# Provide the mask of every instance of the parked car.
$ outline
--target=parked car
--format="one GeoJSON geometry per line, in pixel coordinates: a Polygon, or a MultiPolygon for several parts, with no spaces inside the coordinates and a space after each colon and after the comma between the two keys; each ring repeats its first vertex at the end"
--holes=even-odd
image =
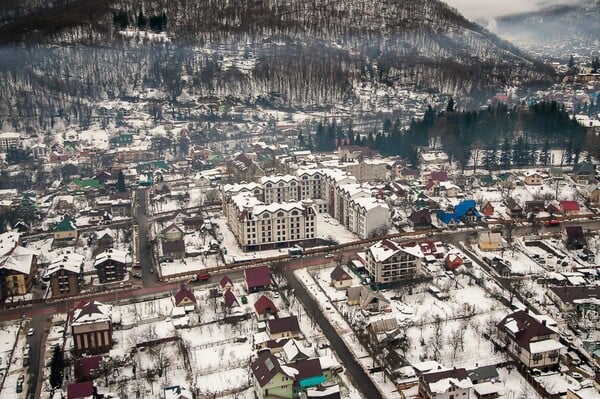
{"type": "Polygon", "coordinates": [[[141,264],[140,262],[136,262],[131,266],[136,269],[137,269],[141,268],[141,264]]]}
{"type": "Polygon", "coordinates": [[[583,379],[583,375],[577,372],[571,372],[570,375],[573,378],[578,381],[582,380],[583,379]]]}
{"type": "Polygon", "coordinates": [[[137,273],[134,273],[132,274],[134,278],[142,279],[141,278],[143,277],[141,273],[135,272],[137,273]]]}
{"type": "Polygon", "coordinates": [[[327,254],[323,257],[327,259],[335,257],[334,256],[334,254],[328,253],[330,254],[327,254]]]}
{"type": "Polygon", "coordinates": [[[33,336],[35,332],[34,328],[29,328],[27,332],[28,337],[29,336],[33,336]]]}

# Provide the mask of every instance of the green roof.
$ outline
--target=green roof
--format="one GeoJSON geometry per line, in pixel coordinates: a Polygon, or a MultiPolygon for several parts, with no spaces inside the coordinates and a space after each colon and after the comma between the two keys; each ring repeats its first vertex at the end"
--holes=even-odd
{"type": "Polygon", "coordinates": [[[71,217],[69,215],[65,215],[61,221],[54,225],[53,229],[51,230],[56,231],[72,231],[77,229],[75,224],[75,220],[71,217]]]}
{"type": "Polygon", "coordinates": [[[326,378],[322,375],[318,375],[320,376],[315,376],[303,379],[299,381],[299,384],[301,388],[307,388],[317,386],[325,382],[326,378]]]}
{"type": "Polygon", "coordinates": [[[83,188],[99,188],[101,185],[101,181],[97,179],[74,179],[73,178],[72,183],[79,186],[83,188]]]}

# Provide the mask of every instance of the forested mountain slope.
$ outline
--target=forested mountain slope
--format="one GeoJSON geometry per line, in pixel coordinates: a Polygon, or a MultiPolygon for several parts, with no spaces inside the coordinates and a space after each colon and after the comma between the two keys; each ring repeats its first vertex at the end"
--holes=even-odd
{"type": "Polygon", "coordinates": [[[171,105],[181,101],[182,92],[189,98],[226,98],[247,103],[261,101],[276,107],[297,108],[360,102],[359,92],[364,87],[392,91],[405,88],[463,96],[478,96],[507,86],[542,83],[553,80],[553,72],[513,46],[467,20],[438,0],[391,0],[375,2],[356,0],[56,0],[46,7],[37,0],[5,3],[5,16],[0,22],[0,39],[4,44],[0,51],[0,115],[13,121],[24,115],[42,125],[49,115],[63,112],[78,118],[89,113],[94,101],[115,98],[136,98],[147,88],[157,89],[171,105]]]}

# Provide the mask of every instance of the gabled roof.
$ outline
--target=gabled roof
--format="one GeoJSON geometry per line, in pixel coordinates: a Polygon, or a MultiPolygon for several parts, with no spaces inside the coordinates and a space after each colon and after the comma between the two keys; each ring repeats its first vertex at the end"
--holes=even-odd
{"type": "Polygon", "coordinates": [[[252,363],[251,368],[253,374],[256,380],[261,387],[263,387],[269,383],[278,373],[288,376],[283,370],[279,361],[269,350],[260,351],[258,358],[252,363]]]}
{"type": "Polygon", "coordinates": [[[68,215],[64,215],[63,219],[60,222],[56,223],[52,229],[52,231],[70,231],[77,230],[76,224],[74,219],[68,215]]]}
{"type": "Polygon", "coordinates": [[[196,303],[196,299],[192,292],[187,289],[183,287],[175,294],[174,300],[175,298],[175,305],[177,306],[182,303],[185,299],[187,299],[193,303],[196,303]]]}
{"type": "Polygon", "coordinates": [[[268,329],[270,333],[275,334],[285,332],[291,332],[300,331],[300,329],[297,317],[294,315],[290,316],[277,319],[271,319],[267,321],[268,329]]]}
{"type": "Polygon", "coordinates": [[[341,281],[352,280],[352,276],[351,276],[339,265],[337,265],[331,273],[330,276],[331,279],[337,281],[341,281]]]}
{"type": "Polygon", "coordinates": [[[498,325],[498,329],[507,332],[519,346],[529,351],[530,349],[530,345],[537,337],[555,334],[555,332],[539,321],[524,310],[520,310],[505,317],[498,325]]]}
{"type": "Polygon", "coordinates": [[[300,380],[313,377],[322,375],[322,370],[320,362],[318,358],[311,359],[302,359],[292,363],[285,365],[294,369],[298,371],[298,373],[294,375],[296,380],[300,380]]]}
{"type": "Polygon", "coordinates": [[[573,303],[572,301],[592,298],[596,298],[600,299],[600,286],[592,285],[594,286],[554,286],[548,287],[562,302],[566,304],[573,303]]]}
{"type": "Polygon", "coordinates": [[[584,237],[584,232],[582,226],[569,226],[565,227],[565,232],[568,237],[573,238],[584,237]]]}
{"type": "Polygon", "coordinates": [[[263,295],[254,303],[254,307],[257,313],[257,314],[262,315],[266,313],[275,314],[276,314],[278,309],[277,308],[271,299],[264,295],[263,295]]]}
{"type": "Polygon", "coordinates": [[[161,235],[163,235],[168,232],[174,229],[183,234],[183,231],[177,224],[173,223],[166,227],[161,231],[161,235]]]}
{"type": "Polygon", "coordinates": [[[565,211],[579,211],[580,209],[579,205],[577,201],[561,201],[560,204],[561,209],[562,209],[565,211]]]}
{"type": "Polygon", "coordinates": [[[252,288],[269,286],[271,284],[270,275],[270,271],[269,267],[265,266],[260,266],[256,267],[250,268],[244,270],[244,274],[248,288],[252,288]]]}
{"type": "Polygon", "coordinates": [[[470,380],[466,370],[462,367],[453,369],[422,374],[422,381],[427,385],[429,392],[441,394],[446,393],[450,388],[455,387],[462,389],[468,389],[473,387],[472,381],[470,380]]]}
{"type": "Polygon", "coordinates": [[[233,285],[233,283],[230,278],[226,275],[224,275],[221,279],[219,283],[220,287],[223,288],[227,286],[228,285],[233,285]]]}
{"type": "Polygon", "coordinates": [[[230,308],[234,306],[239,306],[239,303],[233,292],[230,291],[232,290],[228,290],[224,293],[223,298],[224,296],[224,302],[227,307],[230,308]]]}

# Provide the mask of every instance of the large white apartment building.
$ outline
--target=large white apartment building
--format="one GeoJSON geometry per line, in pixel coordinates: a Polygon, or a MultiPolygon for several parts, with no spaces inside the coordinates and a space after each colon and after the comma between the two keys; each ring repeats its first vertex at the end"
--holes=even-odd
{"type": "Polygon", "coordinates": [[[402,246],[390,240],[381,240],[367,249],[365,256],[365,267],[374,283],[379,284],[385,284],[403,280],[412,279],[421,273],[421,261],[423,256],[419,247],[402,246]]]}
{"type": "Polygon", "coordinates": [[[226,211],[228,224],[243,251],[252,251],[286,247],[302,241],[314,239],[317,231],[316,212],[311,200],[307,200],[292,202],[265,204],[249,192],[243,192],[228,198],[226,211]]]}
{"type": "Polygon", "coordinates": [[[5,152],[10,148],[15,148],[19,146],[20,142],[20,134],[15,132],[7,132],[3,133],[0,133],[0,151],[5,152]]]}
{"type": "MultiPolygon", "coordinates": [[[[314,213],[328,213],[352,232],[363,238],[368,238],[375,231],[381,227],[389,224],[390,212],[387,204],[372,197],[372,188],[368,185],[359,184],[356,178],[343,171],[335,169],[298,169],[295,175],[264,176],[256,183],[228,185],[223,186],[223,209],[228,218],[230,228],[240,232],[237,219],[232,217],[232,204],[239,202],[240,194],[245,194],[244,199],[250,205],[273,206],[281,206],[285,207],[291,204],[298,204],[310,199],[310,206],[314,213]]],[[[265,248],[275,246],[272,242],[261,237],[248,237],[249,242],[237,235],[239,243],[247,246],[265,248]]],[[[292,233],[287,242],[298,241],[312,237],[297,238],[297,233],[292,233]]],[[[238,205],[236,212],[240,213],[238,205]]],[[[286,236],[282,233],[278,236],[286,236]]]]}

